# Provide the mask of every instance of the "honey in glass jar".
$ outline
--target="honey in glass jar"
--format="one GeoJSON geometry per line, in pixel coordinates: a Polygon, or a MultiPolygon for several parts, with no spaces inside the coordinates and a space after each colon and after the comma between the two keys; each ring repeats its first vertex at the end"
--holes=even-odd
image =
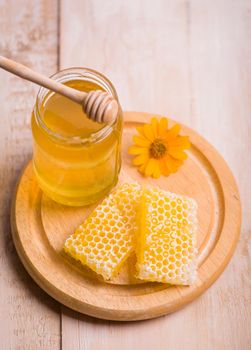
{"type": "Polygon", "coordinates": [[[119,107],[117,117],[111,125],[100,124],[89,119],[84,113],[80,105],[62,96],[44,88],[40,89],[32,115],[33,151],[33,168],[40,187],[49,197],[60,203],[73,206],[89,204],[95,202],[105,195],[117,183],[121,162],[122,112],[115,89],[109,80],[96,71],[84,68],[71,68],[56,73],[52,78],[73,88],[86,92],[99,89],[107,92],[117,100],[119,107]]]}

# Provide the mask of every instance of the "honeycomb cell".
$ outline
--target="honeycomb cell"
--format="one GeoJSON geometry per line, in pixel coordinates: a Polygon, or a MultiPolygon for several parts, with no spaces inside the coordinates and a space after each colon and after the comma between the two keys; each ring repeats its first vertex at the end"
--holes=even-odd
{"type": "Polygon", "coordinates": [[[135,248],[135,238],[138,228],[138,224],[136,219],[142,192],[141,186],[136,183],[130,184],[125,183],[108,196],[103,201],[90,215],[83,224],[78,227],[73,235],[66,240],[63,250],[75,259],[80,261],[84,265],[86,265],[97,273],[102,275],[106,281],[114,277],[123,263],[135,248]]]}
{"type": "Polygon", "coordinates": [[[138,278],[149,281],[156,281],[165,283],[187,285],[192,284],[196,277],[197,261],[196,236],[197,226],[197,204],[193,199],[183,196],[161,190],[157,188],[144,188],[140,208],[141,213],[140,218],[140,227],[138,236],[136,252],[137,254],[137,264],[138,278]]]}

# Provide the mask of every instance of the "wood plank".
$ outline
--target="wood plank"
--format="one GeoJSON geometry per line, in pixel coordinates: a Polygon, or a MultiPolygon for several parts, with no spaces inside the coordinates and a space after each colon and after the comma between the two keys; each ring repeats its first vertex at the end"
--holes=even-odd
{"type": "Polygon", "coordinates": [[[243,221],[241,239],[234,257],[229,266],[220,278],[207,293],[184,309],[174,314],[151,321],[125,324],[101,321],[82,316],[63,308],[62,327],[62,349],[110,349],[136,347],[166,349],[213,349],[249,349],[251,344],[250,325],[250,281],[247,276],[250,266],[250,254],[249,250],[251,226],[250,184],[251,166],[248,151],[251,145],[249,136],[251,132],[250,117],[251,111],[250,98],[251,48],[247,45],[251,32],[251,5],[249,0],[220,0],[216,3],[209,0],[171,1],[156,1],[153,8],[151,1],[124,2],[120,1],[75,1],[63,0],[61,8],[61,61],[62,67],[78,65],[96,68],[111,78],[117,89],[124,109],[149,111],[169,115],[197,129],[219,149],[233,170],[238,182],[243,204],[243,221]]]}
{"type": "Polygon", "coordinates": [[[251,209],[250,200],[251,188],[248,182],[251,174],[251,165],[247,150],[250,149],[251,122],[250,117],[251,109],[249,92],[251,87],[250,77],[251,69],[251,50],[246,44],[249,40],[251,32],[251,2],[244,0],[238,2],[232,1],[218,1],[216,7],[210,6],[197,6],[197,2],[192,2],[190,7],[191,33],[190,45],[191,49],[191,82],[192,100],[196,101],[191,110],[197,129],[204,135],[219,149],[233,171],[239,186],[243,210],[243,220],[240,240],[235,255],[226,271],[214,287],[208,296],[207,309],[204,314],[205,319],[213,318],[207,343],[212,339],[221,349],[249,349],[251,344],[250,321],[250,292],[251,282],[248,277],[251,262],[249,248],[251,236],[251,219],[248,213],[251,209]]]}
{"type": "MultiPolygon", "coordinates": [[[[0,92],[1,118],[0,141],[0,189],[1,193],[0,210],[0,307],[0,336],[2,349],[58,349],[60,345],[60,324],[59,305],[44,293],[32,280],[24,269],[17,255],[11,239],[9,217],[11,196],[18,176],[23,166],[31,155],[31,142],[30,117],[38,88],[33,84],[26,82],[0,70],[0,92]]],[[[57,3],[46,0],[37,1],[23,0],[18,2],[0,0],[0,50],[1,54],[17,60],[34,68],[46,74],[53,74],[57,69],[57,3]]]]}
{"type": "Polygon", "coordinates": [[[156,1],[152,9],[152,1],[121,1],[109,0],[103,4],[102,0],[90,1],[73,1],[63,0],[61,5],[60,54],[61,69],[71,66],[84,66],[96,69],[109,77],[116,87],[122,107],[126,110],[134,110],[157,113],[165,113],[184,121],[188,121],[189,111],[189,92],[188,63],[187,58],[184,54],[187,49],[187,36],[186,29],[187,25],[186,8],[183,1],[168,1],[162,0],[156,1]],[[182,95],[183,103],[179,102],[182,95]],[[74,26],[71,25],[74,17],[74,26]]]}

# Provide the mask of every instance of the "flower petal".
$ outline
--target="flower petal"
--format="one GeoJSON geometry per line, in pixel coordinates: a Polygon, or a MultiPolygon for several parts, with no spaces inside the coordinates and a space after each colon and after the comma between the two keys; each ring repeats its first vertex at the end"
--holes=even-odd
{"type": "Polygon", "coordinates": [[[151,142],[153,141],[155,137],[154,134],[153,129],[152,131],[151,125],[147,124],[144,124],[143,129],[144,127],[144,134],[147,139],[151,142]]]}
{"type": "Polygon", "coordinates": [[[153,177],[155,178],[159,178],[161,174],[160,166],[160,162],[157,162],[153,172],[153,177]]]}
{"type": "Polygon", "coordinates": [[[141,165],[147,162],[149,158],[148,155],[143,154],[139,154],[141,155],[136,156],[132,161],[134,165],[139,166],[137,165],[141,165]]]}
{"type": "Polygon", "coordinates": [[[174,147],[174,146],[182,149],[186,149],[190,148],[191,144],[188,136],[181,136],[179,135],[169,140],[169,146],[174,147]]]}
{"type": "Polygon", "coordinates": [[[129,146],[128,153],[132,155],[144,154],[148,154],[149,151],[147,147],[141,147],[135,146],[131,146],[130,148],[129,146]]]}
{"type": "Polygon", "coordinates": [[[151,126],[154,137],[157,138],[158,136],[158,121],[156,117],[153,117],[151,120],[151,126]]]}
{"type": "Polygon", "coordinates": [[[133,136],[133,141],[134,141],[136,145],[144,147],[148,147],[149,146],[151,142],[144,137],[140,136],[135,136],[137,135],[133,136]]]}
{"type": "Polygon", "coordinates": [[[161,159],[159,163],[161,172],[164,176],[168,176],[170,174],[169,170],[166,165],[165,159],[161,159]]]}
{"type": "Polygon", "coordinates": [[[164,160],[165,162],[165,164],[168,169],[170,173],[173,173],[177,171],[180,166],[181,166],[183,162],[180,160],[175,159],[171,157],[171,156],[167,154],[164,160]]]}
{"type": "Polygon", "coordinates": [[[146,176],[152,176],[153,173],[156,166],[156,162],[158,161],[152,158],[150,158],[146,166],[145,173],[146,176]]]}
{"type": "Polygon", "coordinates": [[[139,133],[140,134],[144,137],[144,131],[143,126],[137,126],[136,129],[139,133]]]}
{"type": "Polygon", "coordinates": [[[168,149],[168,153],[174,158],[176,159],[183,160],[187,159],[188,156],[187,155],[182,149],[175,147],[169,147],[168,149]]]}
{"type": "Polygon", "coordinates": [[[162,117],[159,122],[159,134],[161,137],[165,136],[167,131],[168,125],[168,120],[169,119],[162,117]]]}
{"type": "Polygon", "coordinates": [[[140,167],[139,165],[138,171],[144,175],[145,173],[146,163],[142,164],[140,167]]]}
{"type": "Polygon", "coordinates": [[[179,134],[181,127],[179,124],[175,124],[173,127],[168,130],[166,136],[167,134],[167,138],[169,139],[173,138],[179,134]]]}

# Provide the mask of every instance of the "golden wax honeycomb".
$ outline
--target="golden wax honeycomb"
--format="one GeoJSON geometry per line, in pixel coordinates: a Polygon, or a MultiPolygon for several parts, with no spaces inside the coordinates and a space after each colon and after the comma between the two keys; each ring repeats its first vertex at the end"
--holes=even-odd
{"type": "Polygon", "coordinates": [[[173,284],[189,285],[193,283],[196,277],[196,271],[197,265],[196,258],[197,254],[196,243],[197,217],[197,204],[193,199],[183,196],[161,190],[157,188],[147,188],[143,190],[143,195],[141,203],[140,230],[138,237],[137,252],[137,264],[138,278],[149,281],[155,281],[173,284]]]}
{"type": "Polygon", "coordinates": [[[75,259],[86,265],[97,273],[102,275],[105,280],[112,279],[119,270],[121,266],[135,248],[135,243],[136,231],[138,230],[136,218],[141,192],[141,187],[137,184],[124,184],[106,198],[103,201],[77,230],[66,241],[64,247],[65,252],[75,259]]]}

